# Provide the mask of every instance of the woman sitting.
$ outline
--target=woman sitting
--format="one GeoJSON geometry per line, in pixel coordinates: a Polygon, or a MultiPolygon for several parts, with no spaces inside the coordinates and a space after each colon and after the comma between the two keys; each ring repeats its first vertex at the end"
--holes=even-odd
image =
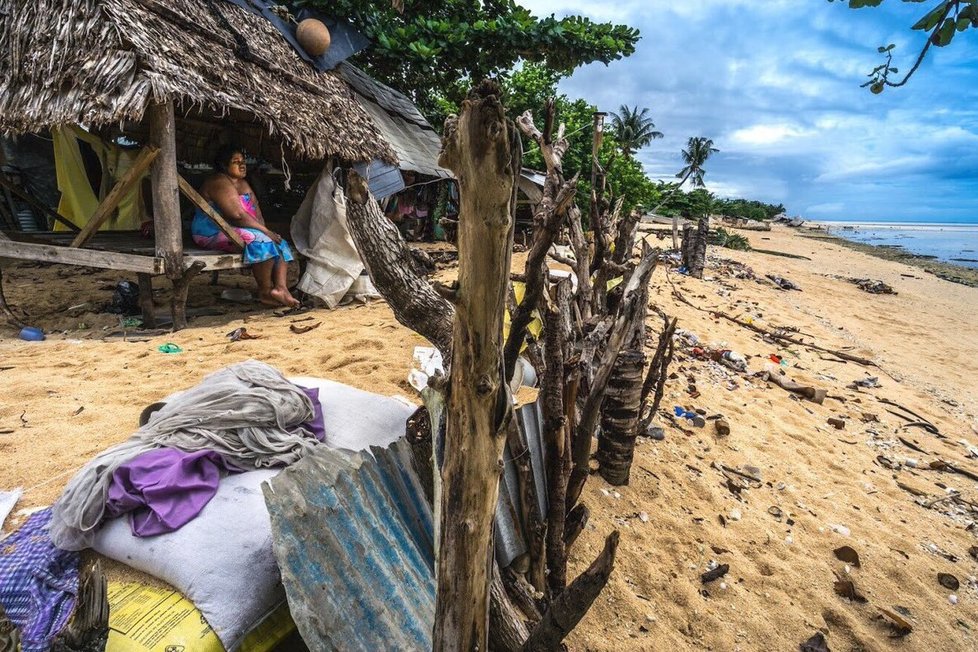
{"type": "MultiPolygon", "coordinates": [[[[247,180],[247,165],[242,149],[234,146],[224,146],[219,151],[215,161],[215,173],[205,181],[201,188],[201,194],[225,219],[237,232],[245,243],[243,260],[251,265],[258,287],[258,298],[266,305],[295,307],[301,304],[287,289],[288,263],[294,259],[287,242],[278,234],[267,228],[253,190],[247,180]]],[[[198,208],[193,219],[191,230],[194,242],[202,248],[236,253],[237,248],[204,211],[198,208]]]]}

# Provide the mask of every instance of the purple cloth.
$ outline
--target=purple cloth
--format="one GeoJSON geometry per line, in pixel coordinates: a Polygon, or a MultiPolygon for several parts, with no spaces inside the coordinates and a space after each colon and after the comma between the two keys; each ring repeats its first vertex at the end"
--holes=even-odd
{"type": "Polygon", "coordinates": [[[108,493],[105,515],[108,519],[131,512],[130,522],[133,535],[143,537],[175,531],[198,515],[215,494],[223,471],[236,472],[217,452],[207,450],[190,453],[168,448],[162,448],[142,454],[122,465],[114,471],[108,493]]]}
{"type": "MultiPolygon", "coordinates": [[[[105,517],[110,519],[130,512],[130,525],[133,536],[146,537],[175,531],[197,516],[214,496],[223,472],[232,473],[240,471],[228,464],[220,454],[207,450],[190,453],[174,449],[162,448],[140,455],[119,467],[113,474],[106,503],[105,517]]],[[[302,427],[310,431],[320,443],[326,438],[322,405],[319,400],[319,388],[300,388],[312,402],[314,413],[312,421],[303,423],[302,427]]]]}
{"type": "Polygon", "coordinates": [[[74,609],[78,590],[79,553],[59,550],[52,544],[48,531],[51,513],[50,507],[32,515],[21,528],[0,542],[0,602],[11,621],[21,633],[22,652],[40,652],[50,649],[52,640],[67,623],[74,609]]]}
{"type": "Polygon", "coordinates": [[[314,411],[314,415],[313,420],[302,424],[302,427],[311,432],[319,442],[325,441],[325,428],[322,404],[319,399],[319,388],[309,388],[298,386],[307,396],[311,400],[314,411]]]}

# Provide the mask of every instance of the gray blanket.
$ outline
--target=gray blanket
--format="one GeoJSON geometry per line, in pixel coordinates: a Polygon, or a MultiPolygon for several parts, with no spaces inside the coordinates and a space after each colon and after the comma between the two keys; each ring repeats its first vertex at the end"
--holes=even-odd
{"type": "Polygon", "coordinates": [[[191,452],[208,449],[218,452],[232,465],[249,470],[294,463],[317,444],[313,434],[298,426],[313,419],[313,404],[304,392],[269,365],[253,360],[229,366],[204,378],[200,384],[169,399],[164,407],[150,417],[149,421],[128,440],[99,454],[74,476],[54,505],[50,531],[53,542],[62,549],[79,550],[91,546],[93,535],[103,520],[105,504],[113,472],[121,465],[150,450],[166,447],[191,452]]]}

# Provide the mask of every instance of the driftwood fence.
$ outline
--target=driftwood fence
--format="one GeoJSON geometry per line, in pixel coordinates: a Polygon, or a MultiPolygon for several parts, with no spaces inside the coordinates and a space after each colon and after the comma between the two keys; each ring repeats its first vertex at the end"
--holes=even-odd
{"type": "Polygon", "coordinates": [[[627,484],[636,437],[649,423],[666,379],[675,322],[668,322],[647,373],[645,350],[648,283],[659,253],[646,247],[634,255],[638,215],[621,216],[621,202],[607,202],[600,165],[591,201],[593,229],[589,243],[576,203],[577,177],[565,179],[561,162],[568,146],[562,125],[554,131],[554,106],[549,103],[544,130],[539,130],[528,112],[514,122],[506,118],[497,86],[487,81],[472,90],[460,113],[446,122],[441,164],[454,172],[459,182],[461,202],[458,224],[459,279],[450,286],[434,285],[354,173],[347,181],[350,230],[374,282],[400,322],[430,340],[444,355],[447,377],[435,377],[426,391],[426,406],[411,421],[421,477],[438,509],[437,609],[434,636],[435,650],[554,650],[586,613],[612,573],[619,533],[609,532],[602,552],[580,576],[567,580],[568,553],[588,521],[588,508],[581,500],[596,438],[598,470],[610,483],[627,484]],[[526,284],[523,300],[517,304],[510,285],[516,182],[522,155],[520,133],[540,147],[547,169],[543,198],[535,211],[533,238],[520,279],[526,284]],[[540,514],[528,460],[526,435],[514,417],[509,385],[522,350],[537,370],[546,456],[546,514],[540,514]],[[493,557],[493,528],[504,446],[508,441],[520,476],[521,527],[529,549],[527,565],[500,569],[493,557]],[[574,279],[552,280],[547,264],[553,259],[572,267],[574,279]],[[565,233],[574,258],[557,257],[552,246],[565,233]],[[542,336],[533,339],[528,328],[536,317],[543,322],[542,336]],[[503,314],[511,311],[509,336],[503,340],[503,314]],[[431,453],[444,446],[440,469],[431,453]]]}

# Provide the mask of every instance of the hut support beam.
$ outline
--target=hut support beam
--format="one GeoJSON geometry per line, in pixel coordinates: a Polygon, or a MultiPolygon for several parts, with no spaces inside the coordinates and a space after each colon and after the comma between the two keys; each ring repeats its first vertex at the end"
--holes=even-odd
{"type": "Polygon", "coordinates": [[[152,275],[144,273],[138,273],[137,275],[139,290],[140,306],[142,315],[143,327],[151,329],[156,327],[155,308],[153,300],[153,294],[152,275]]]}
{"type": "Polygon", "coordinates": [[[153,146],[160,150],[152,165],[151,173],[156,257],[164,259],[164,269],[167,277],[175,281],[183,276],[183,259],[182,228],[180,212],[175,133],[175,112],[173,102],[168,101],[161,104],[152,104],[148,109],[150,128],[150,139],[153,146]]]}
{"type": "Polygon", "coordinates": [[[188,295],[189,287],[194,277],[196,277],[205,265],[202,261],[196,261],[190,267],[185,270],[179,278],[173,281],[174,290],[171,300],[171,311],[173,327],[174,331],[182,330],[187,327],[186,306],[188,295]]]}

